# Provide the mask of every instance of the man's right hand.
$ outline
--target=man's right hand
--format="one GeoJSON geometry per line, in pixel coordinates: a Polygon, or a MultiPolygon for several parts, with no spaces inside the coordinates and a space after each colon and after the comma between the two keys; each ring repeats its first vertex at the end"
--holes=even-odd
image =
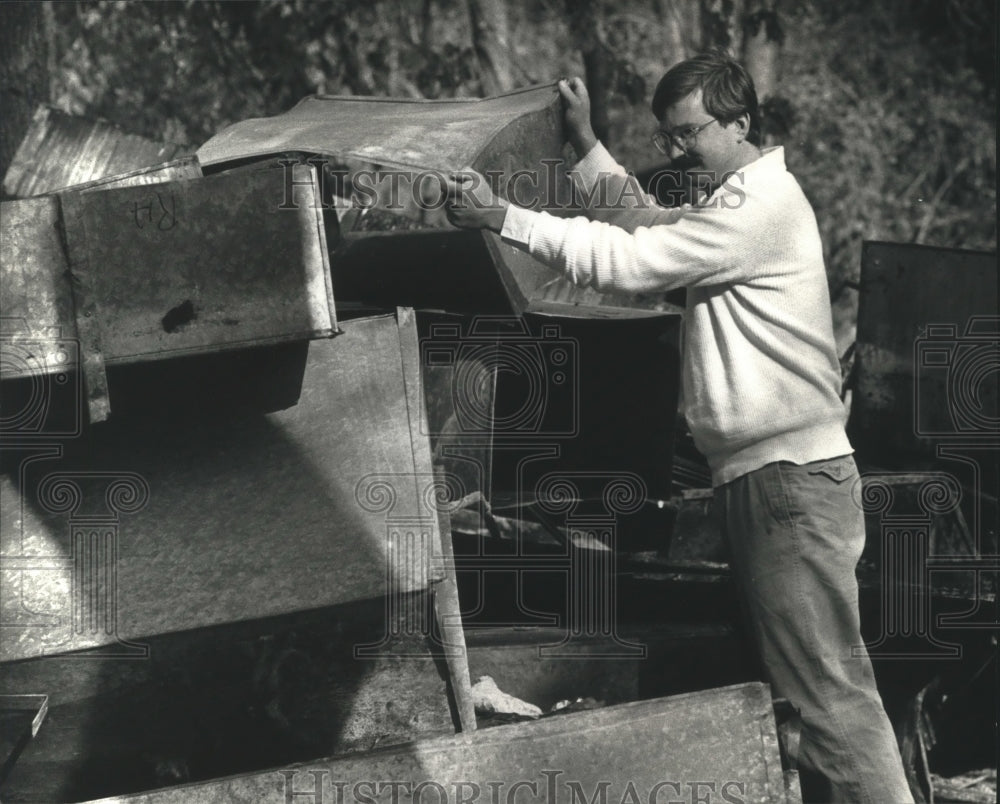
{"type": "Polygon", "coordinates": [[[567,136],[577,155],[581,159],[596,145],[598,141],[591,124],[591,112],[589,95],[583,80],[578,77],[563,79],[558,82],[558,89],[563,99],[564,109],[564,118],[567,130],[567,136]]]}

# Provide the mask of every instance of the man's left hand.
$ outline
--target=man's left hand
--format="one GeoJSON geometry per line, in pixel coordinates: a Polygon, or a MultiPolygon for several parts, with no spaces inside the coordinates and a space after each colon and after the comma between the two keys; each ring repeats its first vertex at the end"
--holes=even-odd
{"type": "Polygon", "coordinates": [[[450,175],[445,181],[444,191],[447,197],[446,211],[449,222],[461,228],[485,228],[499,233],[503,225],[509,203],[493,192],[486,178],[470,168],[450,175]]]}

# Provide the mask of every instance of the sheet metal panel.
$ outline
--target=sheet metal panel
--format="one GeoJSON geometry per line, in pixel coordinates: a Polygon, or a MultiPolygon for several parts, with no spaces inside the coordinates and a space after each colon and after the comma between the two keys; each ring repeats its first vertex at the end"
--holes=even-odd
{"type": "Polygon", "coordinates": [[[170,161],[180,156],[188,149],[180,145],[156,142],[136,135],[128,134],[107,122],[76,117],[49,106],[39,106],[3,180],[3,192],[10,196],[24,198],[46,194],[76,185],[170,161]]]}
{"type": "MultiPolygon", "coordinates": [[[[46,689],[51,713],[34,739],[25,748],[0,792],[3,801],[74,801],[247,772],[312,758],[361,751],[454,732],[446,680],[426,641],[405,637],[406,629],[389,628],[384,600],[375,599],[258,621],[159,636],[149,640],[149,656],[139,662],[93,652],[71,657],[44,657],[2,666],[0,690],[46,689]],[[354,648],[389,630],[400,633],[380,656],[356,658],[354,648]]],[[[414,602],[427,604],[427,592],[416,594],[414,602]]]]}
{"type": "MultiPolygon", "coordinates": [[[[538,134],[536,117],[561,115],[560,101],[555,85],[528,88],[493,98],[434,100],[319,95],[305,98],[287,112],[271,118],[256,118],[233,124],[203,144],[196,153],[203,166],[286,152],[307,152],[354,159],[385,166],[448,171],[482,164],[483,158],[493,161],[497,155],[487,150],[497,139],[524,142],[538,134]]],[[[506,144],[499,149],[513,156],[506,144]]]]}
{"type": "Polygon", "coordinates": [[[421,589],[442,576],[429,449],[414,447],[422,435],[403,370],[404,354],[397,322],[392,316],[351,321],[337,339],[310,341],[299,405],[272,414],[234,413],[227,404],[179,414],[168,400],[157,406],[153,400],[84,433],[5,448],[0,478],[3,620],[0,658],[6,661],[106,645],[116,649],[146,636],[274,615],[421,589]],[[111,610],[95,603],[117,599],[111,610]]]}
{"type": "Polygon", "coordinates": [[[43,694],[20,694],[18,695],[0,695],[0,784],[5,780],[21,753],[37,733],[48,711],[48,696],[43,694]]]}
{"type": "Polygon", "coordinates": [[[572,800],[573,795],[597,799],[603,790],[609,801],[679,798],[698,800],[730,799],[758,804],[787,801],[771,701],[766,684],[749,684],[551,717],[541,721],[484,729],[471,734],[421,741],[402,748],[311,763],[105,801],[165,804],[172,802],[288,802],[292,793],[317,790],[316,800],[409,802],[425,800],[430,787],[442,801],[464,790],[465,801],[491,801],[494,794],[510,802],[572,800]],[[702,799],[691,794],[697,788],[702,799]]]}
{"type": "Polygon", "coordinates": [[[96,190],[111,189],[118,187],[150,185],[170,181],[201,178],[203,174],[195,156],[189,156],[162,164],[92,180],[66,189],[68,191],[96,190]]]}
{"type": "Polygon", "coordinates": [[[71,285],[67,272],[67,261],[60,231],[59,204],[55,197],[0,203],[0,336],[0,378],[34,378],[76,367],[78,363],[77,332],[71,285]]]}
{"type": "Polygon", "coordinates": [[[971,442],[1000,437],[998,390],[1000,383],[1000,329],[996,254],[905,244],[866,242],[863,249],[855,366],[855,381],[848,432],[861,455],[878,466],[906,465],[908,459],[934,457],[937,444],[971,442]]]}

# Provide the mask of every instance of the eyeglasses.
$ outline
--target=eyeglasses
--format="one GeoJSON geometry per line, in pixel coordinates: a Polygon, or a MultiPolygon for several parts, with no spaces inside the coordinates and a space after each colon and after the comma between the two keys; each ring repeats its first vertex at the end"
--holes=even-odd
{"type": "Polygon", "coordinates": [[[698,134],[717,119],[713,118],[702,124],[689,127],[677,133],[665,131],[659,128],[653,132],[651,139],[653,144],[660,153],[669,154],[671,145],[674,145],[686,153],[695,144],[698,134]]]}

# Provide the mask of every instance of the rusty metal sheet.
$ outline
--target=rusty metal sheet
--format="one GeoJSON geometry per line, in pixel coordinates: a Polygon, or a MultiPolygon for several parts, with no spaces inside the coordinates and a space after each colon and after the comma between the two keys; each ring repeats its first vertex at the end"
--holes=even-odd
{"type": "Polygon", "coordinates": [[[101,646],[130,655],[146,636],[252,619],[384,595],[394,607],[404,605],[399,595],[419,590],[441,577],[434,477],[427,450],[413,447],[418,410],[412,408],[403,366],[417,360],[405,355],[397,322],[392,316],[349,321],[338,338],[310,341],[299,404],[271,414],[206,409],[180,415],[168,401],[147,403],[89,430],[84,438],[54,436],[21,448],[6,442],[0,479],[0,570],[4,619],[0,628],[0,658],[7,661],[101,646]],[[74,578],[91,579],[74,587],[74,578]]]}
{"type": "Polygon", "coordinates": [[[43,105],[37,108],[27,133],[18,148],[3,181],[3,192],[10,196],[22,198],[46,194],[107,176],[112,176],[170,161],[189,149],[180,145],[156,142],[124,132],[110,123],[73,116],[52,107],[43,105]]]}
{"type": "Polygon", "coordinates": [[[321,761],[109,800],[163,804],[171,802],[287,802],[297,793],[308,793],[321,801],[425,801],[430,787],[439,801],[451,800],[452,794],[467,802],[500,800],[517,802],[583,799],[621,801],[674,800],[734,800],[757,804],[787,802],[771,700],[766,685],[750,684],[556,716],[532,723],[503,726],[451,737],[420,741],[411,745],[375,753],[321,761]]]}
{"type": "Polygon", "coordinates": [[[863,247],[854,384],[848,430],[860,455],[879,466],[905,465],[908,458],[932,457],[938,444],[996,438],[1000,435],[998,388],[1000,381],[1000,334],[996,254],[904,244],[866,242],[863,247]]]}

